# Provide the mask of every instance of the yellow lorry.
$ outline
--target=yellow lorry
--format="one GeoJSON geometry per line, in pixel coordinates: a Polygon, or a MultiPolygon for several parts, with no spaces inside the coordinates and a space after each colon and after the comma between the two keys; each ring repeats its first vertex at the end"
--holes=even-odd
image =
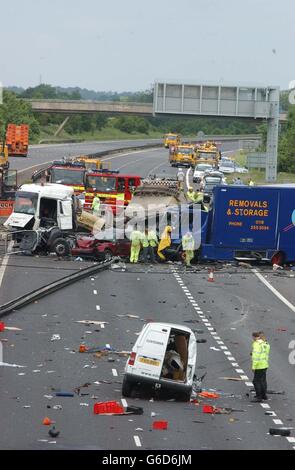
{"type": "Polygon", "coordinates": [[[181,142],[181,136],[178,134],[170,133],[168,133],[164,135],[164,146],[165,148],[169,148],[171,146],[176,146],[180,144],[181,142]]]}
{"type": "Polygon", "coordinates": [[[179,145],[174,147],[173,152],[171,148],[171,150],[169,154],[169,161],[171,166],[173,167],[184,166],[191,167],[195,167],[196,163],[196,157],[195,146],[191,144],[181,144],[179,145]]]}
{"type": "Polygon", "coordinates": [[[111,169],[111,164],[110,162],[106,162],[98,158],[91,158],[88,156],[81,155],[83,156],[76,157],[74,160],[76,162],[84,163],[86,170],[99,170],[110,171],[111,169]]]}
{"type": "Polygon", "coordinates": [[[221,153],[214,142],[207,141],[205,143],[197,145],[195,149],[196,153],[196,163],[199,164],[210,164],[215,168],[217,168],[221,157],[221,153]]]}

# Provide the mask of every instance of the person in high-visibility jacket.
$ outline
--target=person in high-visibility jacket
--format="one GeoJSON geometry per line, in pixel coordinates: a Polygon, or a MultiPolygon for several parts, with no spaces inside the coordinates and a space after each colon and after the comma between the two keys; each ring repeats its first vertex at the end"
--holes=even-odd
{"type": "Polygon", "coordinates": [[[160,243],[159,242],[157,253],[161,260],[162,259],[164,261],[166,260],[167,250],[171,245],[171,237],[172,227],[168,225],[169,226],[166,226],[161,236],[160,243]]]}
{"type": "Polygon", "coordinates": [[[130,236],[131,243],[130,260],[131,263],[136,263],[138,262],[141,245],[143,238],[143,233],[138,230],[133,230],[130,236]]]}
{"type": "Polygon", "coordinates": [[[189,187],[187,192],[186,195],[187,200],[191,202],[195,202],[196,196],[195,192],[192,187],[189,187]]]}
{"type": "Polygon", "coordinates": [[[266,394],[267,390],[266,383],[266,373],[269,366],[269,354],[270,348],[268,344],[262,339],[259,332],[257,332],[252,334],[253,339],[251,357],[252,355],[252,370],[254,373],[253,383],[256,393],[254,401],[259,402],[263,400],[267,400],[267,396],[266,394]]]}
{"type": "Polygon", "coordinates": [[[148,230],[146,227],[143,237],[142,242],[143,252],[144,262],[147,263],[148,261],[148,256],[150,257],[150,261],[155,264],[155,248],[157,247],[158,243],[158,238],[155,231],[153,230],[148,230]]]}
{"type": "Polygon", "coordinates": [[[248,181],[248,185],[250,186],[254,186],[254,183],[252,179],[250,178],[248,181]]]}
{"type": "Polygon", "coordinates": [[[186,266],[191,266],[191,260],[192,260],[194,256],[194,252],[195,244],[193,236],[191,232],[187,232],[182,238],[182,247],[185,253],[185,262],[186,266]]]}
{"type": "Polygon", "coordinates": [[[96,194],[93,200],[91,208],[94,213],[98,213],[100,208],[100,199],[98,195],[96,194]]]}

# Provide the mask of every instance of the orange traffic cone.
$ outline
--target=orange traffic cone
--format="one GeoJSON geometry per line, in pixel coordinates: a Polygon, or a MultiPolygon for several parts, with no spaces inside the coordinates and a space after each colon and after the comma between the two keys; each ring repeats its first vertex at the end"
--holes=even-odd
{"type": "Polygon", "coordinates": [[[208,278],[208,282],[214,282],[214,274],[213,269],[210,269],[208,278]]]}
{"type": "Polygon", "coordinates": [[[43,419],[43,420],[42,424],[45,425],[51,425],[53,422],[50,418],[46,417],[43,419]]]}
{"type": "Polygon", "coordinates": [[[83,353],[87,351],[87,347],[86,346],[82,344],[83,345],[80,345],[79,349],[79,353],[83,353]]]}

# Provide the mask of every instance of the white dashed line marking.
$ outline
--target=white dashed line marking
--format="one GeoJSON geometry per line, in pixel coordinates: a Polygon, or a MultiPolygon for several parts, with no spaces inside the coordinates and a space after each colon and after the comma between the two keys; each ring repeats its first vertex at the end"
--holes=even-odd
{"type": "Polygon", "coordinates": [[[102,329],[106,328],[105,327],[104,323],[102,323],[101,326],[102,329]]]}
{"type": "Polygon", "coordinates": [[[265,409],[269,409],[270,407],[271,406],[265,403],[261,403],[261,406],[265,409]]]}
{"type": "Polygon", "coordinates": [[[97,293],[97,290],[93,290],[93,294],[96,295],[97,295],[98,291],[97,293]]]}
{"type": "Polygon", "coordinates": [[[96,305],[96,310],[99,311],[101,310],[101,307],[98,305],[96,305]]]}
{"type": "Polygon", "coordinates": [[[142,446],[139,436],[136,436],[135,434],[134,439],[135,443],[137,447],[141,447],[142,446]]]}
{"type": "Polygon", "coordinates": [[[279,419],[273,419],[274,424],[279,425],[283,425],[283,422],[279,419]]]}
{"type": "Polygon", "coordinates": [[[112,369],[112,373],[114,377],[118,377],[118,373],[116,369],[112,369]]]}
{"type": "MultiPolygon", "coordinates": [[[[215,340],[217,344],[224,353],[228,360],[230,360],[232,367],[234,367],[236,372],[240,374],[240,378],[244,381],[245,386],[253,388],[253,383],[249,381],[249,378],[240,367],[236,360],[232,355],[221,339],[216,333],[203,312],[195,300],[193,296],[189,290],[185,285],[178,274],[175,274],[175,269],[172,269],[172,272],[187,298],[191,302],[192,306],[201,320],[202,320],[204,325],[211,334],[213,339],[215,340]]],[[[279,298],[295,312],[295,307],[291,304],[268,283],[256,270],[252,270],[267,287],[271,288],[275,294],[279,298]]],[[[142,445],[138,436],[134,436],[135,443],[139,447],[142,445]]],[[[283,422],[279,419],[273,419],[274,424],[283,425],[283,422]]],[[[270,405],[264,403],[260,403],[263,409],[270,409],[270,405]]],[[[289,443],[295,443],[295,437],[286,437],[289,443]]],[[[277,416],[272,410],[271,412],[271,416],[277,416]]],[[[295,450],[295,447],[292,448],[295,450]]]]}

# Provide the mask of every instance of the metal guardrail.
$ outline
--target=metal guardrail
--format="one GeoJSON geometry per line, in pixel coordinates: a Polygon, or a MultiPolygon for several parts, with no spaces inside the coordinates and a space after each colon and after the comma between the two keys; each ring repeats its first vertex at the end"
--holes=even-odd
{"type": "Polygon", "coordinates": [[[81,269],[80,271],[69,275],[65,277],[47,285],[37,289],[29,293],[23,295],[4,304],[0,306],[0,319],[13,311],[21,308],[58,290],[84,278],[88,276],[104,270],[110,267],[111,265],[117,258],[112,259],[101,263],[98,263],[93,266],[81,269]]]}

